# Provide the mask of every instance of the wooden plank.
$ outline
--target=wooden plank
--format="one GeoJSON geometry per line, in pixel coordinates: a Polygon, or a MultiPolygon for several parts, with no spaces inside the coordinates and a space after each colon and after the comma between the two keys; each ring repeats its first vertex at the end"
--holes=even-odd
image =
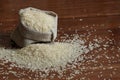
{"type": "Polygon", "coordinates": [[[27,1],[27,0],[26,1],[20,0],[15,1],[13,0],[5,0],[7,1],[1,0],[0,5],[1,5],[0,10],[1,11],[0,14],[2,19],[10,19],[8,18],[12,19],[18,17],[18,13],[17,15],[19,9],[26,7],[31,6],[42,9],[51,10],[55,11],[57,14],[58,12],[58,14],[60,18],[77,17],[83,17],[96,16],[113,15],[118,15],[120,14],[120,10],[119,7],[120,1],[118,0],[113,0],[115,1],[111,0],[74,0],[76,1],[68,0],[61,0],[63,1],[55,0],[50,1],[46,0],[35,0],[37,1],[31,0],[27,1]]]}

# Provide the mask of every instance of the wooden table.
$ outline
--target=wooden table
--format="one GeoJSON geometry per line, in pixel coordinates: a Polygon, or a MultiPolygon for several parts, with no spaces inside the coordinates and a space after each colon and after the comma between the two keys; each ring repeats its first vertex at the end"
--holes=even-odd
{"type": "MultiPolygon", "coordinates": [[[[0,45],[4,46],[7,48],[11,48],[10,39],[10,33],[17,27],[19,22],[19,18],[18,13],[19,9],[31,6],[34,7],[45,10],[51,10],[59,14],[58,35],[59,33],[57,40],[61,38],[59,37],[64,35],[64,33],[71,35],[70,34],[76,33],[82,35],[82,34],[86,35],[82,38],[87,40],[87,46],[89,42],[93,42],[94,37],[95,38],[99,38],[101,37],[104,41],[100,44],[101,46],[84,55],[84,56],[88,57],[83,60],[85,61],[81,61],[79,67],[84,68],[84,69],[83,71],[82,69],[80,74],[76,74],[71,80],[77,80],[75,79],[82,80],[120,80],[120,41],[119,43],[120,37],[120,0],[1,0],[0,3],[0,45]],[[108,40],[112,41],[107,45],[109,45],[105,50],[103,46],[108,40]],[[101,56],[100,57],[96,59],[97,56],[101,56]],[[92,61],[95,59],[97,61],[92,61]],[[91,33],[91,35],[88,34],[91,33]],[[108,57],[105,56],[107,55],[108,57]]],[[[10,62],[3,65],[2,64],[3,61],[1,59],[0,64],[0,80],[20,80],[18,79],[25,80],[35,80],[35,72],[31,72],[28,70],[17,68],[13,68],[12,70],[17,73],[17,77],[13,74],[6,74],[9,70],[10,62]],[[19,76],[19,74],[23,73],[23,72],[26,74],[19,76]],[[31,77],[32,79],[28,78],[31,77]]],[[[71,73],[66,73],[63,78],[59,79],[62,80],[66,80],[65,77],[66,77],[71,73]]],[[[58,77],[55,77],[55,78],[51,80],[58,80],[58,77]]],[[[40,75],[38,80],[42,80],[42,77],[41,79],[40,75]]],[[[50,79],[51,78],[47,76],[48,80],[50,80],[50,79]]]]}

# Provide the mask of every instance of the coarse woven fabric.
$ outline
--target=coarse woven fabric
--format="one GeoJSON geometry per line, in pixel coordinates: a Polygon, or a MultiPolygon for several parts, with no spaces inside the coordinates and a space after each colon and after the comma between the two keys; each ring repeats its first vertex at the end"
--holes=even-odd
{"type": "Polygon", "coordinates": [[[36,42],[36,41],[28,39],[27,39],[21,35],[18,29],[17,27],[11,35],[11,38],[18,46],[23,47],[24,47],[35,42],[36,42]]]}

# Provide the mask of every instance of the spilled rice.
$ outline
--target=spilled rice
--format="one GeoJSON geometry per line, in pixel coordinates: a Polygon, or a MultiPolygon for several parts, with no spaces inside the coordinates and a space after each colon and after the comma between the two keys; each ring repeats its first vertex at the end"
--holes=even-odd
{"type": "MultiPolygon", "coordinates": [[[[68,39],[65,37],[63,37],[62,41],[48,44],[33,44],[23,48],[19,50],[5,49],[1,47],[0,50],[0,59],[5,60],[4,63],[0,63],[0,65],[3,65],[7,63],[8,62],[12,62],[9,67],[8,70],[9,70],[6,74],[12,74],[18,78],[25,76],[28,76],[29,80],[32,80],[34,77],[34,80],[54,79],[57,75],[57,79],[61,79],[70,80],[74,79],[75,76],[79,74],[83,74],[82,70],[83,71],[87,70],[87,68],[83,66],[75,66],[77,65],[81,65],[84,60],[83,58],[90,59],[92,59],[85,63],[94,62],[94,67],[89,67],[89,68],[94,70],[99,68],[105,70],[108,69],[114,70],[113,71],[113,73],[110,73],[110,76],[112,76],[116,74],[116,68],[112,68],[111,65],[108,66],[110,67],[104,67],[102,63],[99,64],[99,67],[96,65],[97,61],[97,59],[102,59],[100,58],[104,56],[107,59],[109,63],[111,63],[112,62],[108,60],[111,59],[113,59],[116,57],[114,56],[111,57],[106,54],[107,52],[107,49],[109,46],[113,41],[107,37],[104,40],[102,37],[98,37],[98,36],[93,39],[93,41],[89,41],[88,45],[86,45],[87,40],[85,39],[81,39],[80,37],[81,35],[74,35],[73,39],[68,39]],[[14,67],[18,67],[22,69],[28,69],[36,73],[33,77],[32,73],[31,75],[27,75],[30,74],[28,70],[27,74],[25,71],[17,72],[14,70],[13,69],[14,67]],[[88,53],[91,51],[94,51],[91,55],[87,57],[83,56],[80,55],[88,53]],[[102,50],[106,51],[104,52],[105,54],[99,54],[100,50],[101,52],[102,50]],[[67,74],[66,69],[68,70],[70,69],[69,75],[65,75],[67,74]],[[55,71],[58,73],[51,73],[51,71],[55,71]],[[98,55],[94,54],[96,53],[100,55],[98,55]],[[82,61],[81,63],[78,61],[82,61]],[[103,45],[100,44],[104,43],[103,45]],[[104,41],[108,40],[107,41],[107,42],[104,41]],[[96,57],[93,56],[97,55],[96,56],[96,57]],[[39,72],[42,71],[44,72],[39,72]],[[102,49],[101,47],[102,46],[102,49]]],[[[90,80],[90,78],[86,76],[95,72],[91,71],[87,73],[84,73],[84,76],[80,77],[81,78],[77,80],[90,80]]],[[[100,78],[104,78],[103,72],[101,70],[97,77],[100,78]]],[[[9,79],[9,76],[4,77],[4,75],[1,79],[9,79]]],[[[114,48],[115,47],[111,47],[111,52],[114,48]]],[[[115,56],[119,58],[119,55],[117,55],[115,56]]],[[[20,80],[24,80],[24,77],[23,79],[21,78],[20,80]]],[[[113,60],[113,62],[117,62],[114,60],[113,60]]],[[[3,73],[4,74],[5,74],[5,70],[3,73]]],[[[87,37],[89,37],[90,33],[87,37]]],[[[83,37],[86,35],[82,35],[83,36],[83,37]]],[[[70,37],[67,35],[66,35],[66,36],[70,37]]],[[[1,71],[3,70],[2,68],[1,71]]],[[[107,77],[106,79],[108,79],[107,77]]]]}

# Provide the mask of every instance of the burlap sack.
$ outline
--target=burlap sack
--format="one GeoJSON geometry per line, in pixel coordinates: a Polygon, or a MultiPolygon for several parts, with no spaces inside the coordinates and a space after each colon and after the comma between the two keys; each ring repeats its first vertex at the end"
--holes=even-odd
{"type": "MultiPolygon", "coordinates": [[[[44,11],[46,13],[54,17],[55,18],[55,22],[54,26],[56,26],[54,28],[50,30],[51,31],[46,33],[35,31],[30,29],[24,25],[23,25],[21,21],[20,22],[19,26],[15,29],[15,31],[11,34],[11,38],[18,46],[23,47],[28,45],[31,44],[38,42],[52,42],[56,39],[57,35],[57,22],[58,18],[57,14],[51,11],[44,11]]],[[[42,11],[44,10],[40,10],[42,11]]]]}

